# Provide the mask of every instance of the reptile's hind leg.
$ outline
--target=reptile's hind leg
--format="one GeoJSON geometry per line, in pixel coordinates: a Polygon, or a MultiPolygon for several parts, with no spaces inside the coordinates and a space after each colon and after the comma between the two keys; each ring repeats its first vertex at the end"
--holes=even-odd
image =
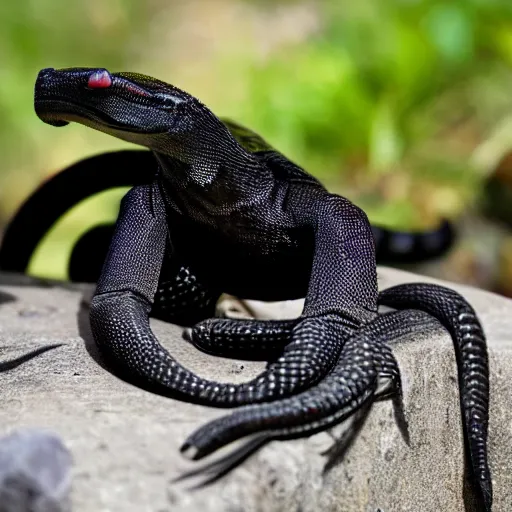
{"type": "Polygon", "coordinates": [[[228,415],[209,422],[191,435],[183,445],[182,451],[192,458],[199,459],[237,439],[254,434],[262,433],[268,439],[283,439],[306,436],[334,425],[346,418],[375,396],[381,375],[388,379],[393,374],[396,363],[391,363],[390,352],[385,343],[394,336],[409,334],[420,328],[432,323],[432,319],[420,312],[408,311],[400,311],[379,316],[356,332],[344,345],[339,359],[336,365],[326,378],[310,389],[294,396],[271,403],[246,406],[228,415]]]}
{"type": "Polygon", "coordinates": [[[214,316],[216,303],[221,292],[215,292],[204,285],[190,267],[183,265],[176,265],[167,260],[163,265],[153,303],[150,316],[183,326],[191,326],[202,320],[214,316]]]}
{"type": "Polygon", "coordinates": [[[396,308],[413,308],[425,311],[435,317],[450,332],[455,348],[459,377],[460,399],[464,437],[469,454],[470,467],[478,488],[483,510],[490,511],[492,506],[492,482],[487,457],[487,445],[489,410],[489,370],[487,348],[485,334],[474,310],[462,296],[453,290],[438,285],[422,283],[409,283],[390,288],[380,293],[379,302],[384,305],[396,308]]]}

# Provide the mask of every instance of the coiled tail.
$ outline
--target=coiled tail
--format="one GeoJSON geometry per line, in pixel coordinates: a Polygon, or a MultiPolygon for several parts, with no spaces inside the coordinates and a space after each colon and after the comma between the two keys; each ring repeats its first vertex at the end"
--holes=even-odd
{"type": "Polygon", "coordinates": [[[424,311],[435,317],[450,333],[455,346],[459,376],[460,400],[465,442],[469,456],[471,471],[478,488],[479,494],[486,511],[490,511],[492,504],[492,484],[487,458],[487,446],[489,407],[489,371],[487,347],[484,331],[472,307],[460,294],[443,286],[421,283],[398,285],[381,292],[379,296],[379,304],[399,309],[412,308],[424,311]]]}

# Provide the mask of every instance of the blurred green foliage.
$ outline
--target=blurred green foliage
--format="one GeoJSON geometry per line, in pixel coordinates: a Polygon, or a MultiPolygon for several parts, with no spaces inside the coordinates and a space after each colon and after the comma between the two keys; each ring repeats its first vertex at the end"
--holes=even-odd
{"type": "MultiPolygon", "coordinates": [[[[33,108],[33,89],[37,72],[43,67],[104,66],[123,67],[129,63],[127,43],[133,35],[136,26],[147,27],[149,22],[149,14],[138,0],[105,2],[97,1],[70,3],[64,0],[20,0],[12,2],[0,2],[0,150],[2,157],[0,168],[0,219],[5,216],[50,172],[56,171],[61,163],[69,163],[77,157],[70,154],[62,160],[57,154],[63,155],[74,150],[68,147],[59,147],[59,138],[53,141],[55,134],[45,128],[36,117],[33,108]]],[[[74,145],[78,156],[82,154],[79,139],[74,145]]]]}
{"type": "Polygon", "coordinates": [[[326,180],[354,186],[359,199],[376,218],[395,224],[418,224],[439,213],[449,215],[457,212],[474,195],[481,176],[471,167],[470,156],[498,122],[511,114],[512,97],[508,92],[512,83],[512,4],[508,2],[466,1],[458,2],[397,0],[385,2],[362,0],[357,2],[322,2],[322,30],[299,45],[287,46],[274,53],[270,61],[251,67],[250,92],[243,104],[244,114],[254,127],[280,141],[280,146],[326,180]]]}
{"type": "Polygon", "coordinates": [[[39,123],[32,110],[32,88],[37,71],[42,67],[95,66],[144,72],[181,86],[207,103],[217,114],[230,116],[258,131],[279,150],[367,209],[372,219],[397,226],[415,227],[433,223],[442,215],[456,215],[475,198],[485,171],[474,165],[472,155],[512,112],[512,3],[508,0],[426,0],[290,1],[194,0],[187,2],[120,0],[106,2],[98,0],[71,4],[62,0],[21,0],[0,5],[0,60],[2,64],[0,86],[0,150],[3,156],[0,168],[0,213],[4,218],[48,174],[82,157],[108,149],[123,147],[122,143],[82,127],[56,130],[39,123]]]}

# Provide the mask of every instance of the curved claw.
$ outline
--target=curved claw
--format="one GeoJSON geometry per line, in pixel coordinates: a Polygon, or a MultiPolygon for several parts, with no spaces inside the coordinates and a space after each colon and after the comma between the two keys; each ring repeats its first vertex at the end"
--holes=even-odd
{"type": "Polygon", "coordinates": [[[487,443],[489,408],[489,373],[487,347],[485,335],[474,310],[460,294],[443,286],[421,283],[398,285],[380,293],[379,304],[401,309],[413,307],[425,311],[438,319],[450,333],[454,342],[459,373],[460,399],[464,430],[464,436],[469,455],[472,473],[479,490],[480,498],[486,511],[490,511],[492,504],[492,484],[487,458],[487,443]]]}
{"type": "Polygon", "coordinates": [[[270,440],[267,434],[260,434],[250,439],[241,446],[233,450],[229,453],[218,459],[193,470],[187,472],[174,479],[173,482],[178,482],[190,479],[196,477],[204,477],[204,480],[192,487],[193,489],[206,486],[216,481],[226,474],[232,469],[236,467],[249,457],[262,446],[270,440]]]}
{"type": "Polygon", "coordinates": [[[372,398],[377,390],[379,371],[389,377],[390,351],[384,344],[400,326],[399,334],[406,334],[431,321],[425,314],[409,311],[401,311],[380,316],[363,327],[346,342],[336,365],[328,376],[314,387],[297,395],[268,404],[263,404],[244,407],[230,415],[215,420],[205,425],[189,436],[182,447],[182,453],[195,460],[199,459],[235,440],[262,431],[271,439],[281,439],[306,436],[329,427],[344,420],[372,398]]]}

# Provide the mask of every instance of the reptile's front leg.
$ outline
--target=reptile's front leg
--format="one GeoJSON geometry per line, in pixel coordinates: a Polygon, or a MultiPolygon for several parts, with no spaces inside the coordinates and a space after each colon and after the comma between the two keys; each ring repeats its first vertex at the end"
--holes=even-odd
{"type": "Polygon", "coordinates": [[[213,383],[200,378],[180,365],[159,343],[150,329],[148,316],[152,306],[153,298],[157,292],[164,254],[167,244],[167,222],[165,208],[157,184],[135,187],[123,199],[114,237],[94,296],[91,303],[90,314],[91,328],[96,342],[104,355],[129,378],[136,378],[148,384],[159,385],[172,392],[200,400],[202,391],[208,386],[217,385],[224,390],[230,388],[228,384],[213,383]]]}
{"type": "MultiPolygon", "coordinates": [[[[376,316],[377,306],[377,282],[374,247],[370,226],[365,214],[346,199],[325,193],[310,199],[310,208],[297,207],[296,222],[313,233],[314,245],[313,262],[304,310],[300,319],[294,321],[277,323],[278,341],[284,346],[282,354],[276,361],[270,364],[267,371],[250,383],[241,385],[235,397],[237,403],[264,401],[296,393],[320,381],[330,370],[337,361],[344,342],[356,329],[376,316]],[[285,339],[290,331],[288,345],[285,339]]],[[[220,349],[212,342],[208,345],[200,336],[202,328],[207,334],[204,338],[213,335],[222,340],[228,339],[233,347],[238,350],[244,345],[245,329],[252,327],[251,336],[256,344],[272,333],[276,325],[263,322],[250,323],[237,320],[207,321],[192,329],[193,337],[196,343],[218,353],[220,349]]],[[[301,194],[301,189],[292,193],[301,194]]]]}
{"type": "Polygon", "coordinates": [[[400,311],[379,316],[356,332],[344,345],[339,360],[329,375],[317,385],[297,395],[271,403],[244,407],[227,416],[219,418],[208,423],[189,436],[182,447],[182,451],[191,458],[199,459],[227,444],[239,438],[260,432],[264,435],[266,440],[307,436],[336,424],[349,416],[375,395],[382,380],[394,379],[399,376],[397,364],[386,343],[398,335],[401,337],[432,324],[434,320],[423,313],[412,311],[400,311]]]}

